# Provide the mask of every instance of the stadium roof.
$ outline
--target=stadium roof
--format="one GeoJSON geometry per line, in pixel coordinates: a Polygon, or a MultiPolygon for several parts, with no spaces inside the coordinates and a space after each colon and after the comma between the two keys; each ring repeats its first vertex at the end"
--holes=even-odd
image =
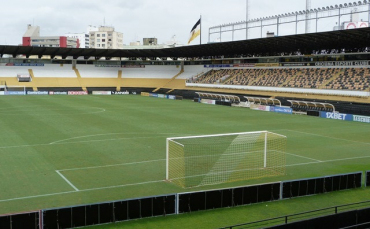
{"type": "Polygon", "coordinates": [[[283,53],[294,53],[298,51],[302,54],[311,54],[315,51],[324,50],[346,50],[346,52],[359,52],[364,51],[366,47],[370,47],[370,28],[360,28],[362,29],[343,30],[327,32],[314,33],[294,35],[266,38],[208,44],[158,49],[137,49],[133,50],[117,49],[92,49],[70,48],[36,47],[14,46],[6,46],[0,45],[0,54],[1,58],[5,53],[14,57],[18,55],[24,55],[27,57],[34,55],[41,57],[47,55],[52,57],[59,56],[63,58],[71,56],[75,59],[82,56],[86,59],[93,57],[98,59],[104,57],[108,59],[115,57],[139,58],[142,57],[152,58],[161,57],[188,57],[192,58],[199,57],[234,57],[238,55],[249,56],[271,56],[280,55],[283,53]]]}

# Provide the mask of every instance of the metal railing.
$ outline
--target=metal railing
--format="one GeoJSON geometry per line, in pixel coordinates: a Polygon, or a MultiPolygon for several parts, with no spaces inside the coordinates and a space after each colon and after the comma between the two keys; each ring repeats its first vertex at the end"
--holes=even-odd
{"type": "Polygon", "coordinates": [[[278,217],[263,220],[252,222],[234,225],[230,226],[222,227],[222,229],[248,228],[257,228],[271,226],[286,224],[303,220],[310,219],[322,216],[326,216],[334,214],[338,214],[340,212],[357,209],[362,209],[370,207],[370,200],[366,201],[348,204],[325,208],[309,211],[278,217]],[[315,215],[317,217],[311,217],[315,215]],[[363,206],[360,205],[367,205],[363,206]]]}

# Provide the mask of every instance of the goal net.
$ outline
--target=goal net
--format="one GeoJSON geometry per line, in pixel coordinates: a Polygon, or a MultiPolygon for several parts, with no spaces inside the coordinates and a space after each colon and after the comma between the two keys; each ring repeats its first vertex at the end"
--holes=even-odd
{"type": "Polygon", "coordinates": [[[167,138],[166,167],[166,180],[184,188],[216,184],[244,180],[273,176],[285,175],[286,164],[285,153],[287,140],[285,136],[266,131],[253,132],[237,133],[213,135],[167,138]]]}

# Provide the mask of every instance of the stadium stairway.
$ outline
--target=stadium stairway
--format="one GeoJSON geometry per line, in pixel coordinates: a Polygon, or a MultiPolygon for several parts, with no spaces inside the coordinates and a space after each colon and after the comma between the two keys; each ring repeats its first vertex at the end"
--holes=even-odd
{"type": "Polygon", "coordinates": [[[327,85],[334,81],[338,76],[339,78],[339,75],[343,73],[343,69],[342,71],[340,71],[332,76],[329,80],[322,82],[321,87],[320,85],[319,89],[324,89],[328,86],[327,85]]]}
{"type": "Polygon", "coordinates": [[[179,76],[185,71],[182,69],[181,70],[181,71],[173,77],[167,82],[162,86],[160,87],[158,87],[151,92],[156,92],[162,88],[165,88],[167,86],[179,76]]]}
{"type": "Polygon", "coordinates": [[[78,69],[75,67],[73,67],[73,69],[75,72],[78,80],[82,88],[82,90],[87,91],[87,90],[86,86],[82,85],[82,78],[80,74],[78,69]]]}
{"type": "Polygon", "coordinates": [[[28,81],[27,86],[32,87],[33,91],[38,91],[37,85],[37,81],[35,77],[32,69],[28,69],[28,72],[31,77],[31,82],[29,82],[28,81]]]}
{"type": "Polygon", "coordinates": [[[257,85],[257,84],[260,80],[261,79],[264,77],[267,77],[268,73],[266,70],[265,72],[264,72],[249,83],[249,86],[253,86],[257,85]]]}
{"type": "Polygon", "coordinates": [[[168,94],[174,91],[176,89],[172,89],[168,91],[165,93],[168,94]]]}
{"type": "Polygon", "coordinates": [[[122,75],[122,70],[119,70],[118,73],[118,79],[117,84],[116,91],[120,91],[121,87],[122,75]]]}
{"type": "MultiPolygon", "coordinates": [[[[29,74],[31,77],[31,82],[34,82],[34,84],[35,84],[34,79],[35,80],[34,74],[32,69],[28,69],[29,74]]],[[[38,89],[36,85],[38,84],[35,85],[29,85],[32,86],[33,90],[34,91],[38,91],[38,89]]]]}

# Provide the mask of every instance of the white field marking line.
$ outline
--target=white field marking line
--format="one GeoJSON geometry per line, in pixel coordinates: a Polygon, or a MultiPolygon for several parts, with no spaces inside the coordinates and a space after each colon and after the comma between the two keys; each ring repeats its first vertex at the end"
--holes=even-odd
{"type": "Polygon", "coordinates": [[[346,141],[356,143],[358,143],[370,145],[370,143],[369,142],[365,142],[355,141],[347,139],[333,137],[317,134],[311,133],[298,131],[286,129],[283,130],[304,134],[316,136],[323,137],[336,140],[346,141]]]}
{"type": "MultiPolygon", "coordinates": [[[[78,141],[74,142],[58,143],[52,144],[52,145],[58,145],[69,144],[85,143],[96,142],[113,141],[121,140],[134,139],[143,139],[158,138],[162,138],[162,136],[158,136],[154,137],[135,137],[119,138],[108,139],[104,139],[98,140],[100,139],[94,140],[78,141]]],[[[46,145],[51,145],[50,143],[46,145]]]]}
{"type": "Polygon", "coordinates": [[[126,184],[122,185],[112,186],[103,187],[87,189],[76,191],[70,191],[55,193],[46,194],[30,196],[13,198],[11,199],[6,199],[0,200],[0,202],[7,202],[11,201],[28,199],[44,197],[59,195],[75,193],[80,192],[84,192],[100,190],[107,189],[111,189],[123,187],[131,186],[148,184],[155,183],[163,182],[166,180],[158,180],[156,181],[152,181],[136,183],[126,184]]]}
{"type": "Polygon", "coordinates": [[[57,170],[60,171],[73,171],[80,170],[91,169],[102,168],[113,167],[120,166],[131,165],[140,164],[156,162],[163,161],[167,160],[165,159],[159,159],[157,160],[151,160],[147,161],[133,162],[127,163],[115,164],[109,165],[97,166],[87,167],[75,168],[67,169],[57,170]]]}
{"type": "Polygon", "coordinates": [[[157,136],[155,137],[138,137],[118,138],[110,139],[92,140],[81,141],[69,142],[63,142],[51,144],[50,143],[40,144],[26,145],[8,146],[0,146],[0,149],[19,148],[30,147],[44,146],[57,145],[59,145],[75,144],[84,143],[94,142],[113,141],[119,140],[136,139],[142,139],[155,138],[159,138],[163,136],[157,136]]]}
{"type": "MultiPolygon", "coordinates": [[[[153,160],[134,162],[125,163],[106,165],[99,166],[83,167],[77,168],[65,169],[57,170],[60,171],[72,171],[88,169],[104,168],[111,167],[121,166],[139,164],[149,163],[163,161],[167,160],[165,159],[155,159],[157,160],[153,160]]],[[[184,159],[195,158],[204,157],[215,156],[213,155],[205,155],[203,156],[197,156],[187,157],[183,158],[183,157],[176,158],[172,158],[169,160],[184,159]]],[[[259,151],[253,151],[251,152],[242,153],[232,154],[225,154],[225,156],[231,156],[243,154],[247,154],[255,152],[261,152],[259,151]]],[[[303,157],[304,158],[316,161],[320,161],[315,159],[303,157]]],[[[291,154],[291,155],[295,156],[300,157],[299,155],[291,154]]]]}
{"type": "MultiPolygon", "coordinates": [[[[122,187],[139,185],[162,182],[165,180],[159,180],[155,181],[151,181],[138,183],[134,183],[122,185],[104,187],[79,190],[78,192],[85,192],[98,190],[109,189],[117,188],[122,187]]],[[[47,194],[30,196],[25,197],[21,197],[9,199],[0,200],[0,202],[7,202],[17,200],[21,200],[35,198],[52,196],[59,195],[74,193],[78,193],[76,192],[78,191],[66,191],[68,192],[63,192],[47,194]]],[[[297,166],[310,164],[314,164],[331,162],[349,160],[366,158],[370,158],[370,156],[366,156],[362,157],[358,157],[339,159],[330,160],[326,161],[316,162],[300,163],[298,164],[284,165],[287,167],[297,166]]]]}
{"type": "Polygon", "coordinates": [[[71,186],[75,191],[79,191],[80,190],[76,188],[65,176],[60,173],[60,171],[56,170],[57,173],[71,186]]]}
{"type": "MultiPolygon", "coordinates": [[[[56,141],[49,143],[50,144],[57,144],[57,143],[66,141],[71,140],[83,138],[94,137],[100,136],[117,135],[121,135],[119,134],[126,135],[130,135],[143,134],[141,133],[104,133],[106,134],[101,134],[87,135],[75,137],[64,139],[56,141]]],[[[150,135],[163,135],[174,134],[172,133],[155,133],[151,134],[147,134],[150,135]]]]}
{"type": "Polygon", "coordinates": [[[361,157],[354,157],[350,158],[334,159],[325,161],[315,162],[300,163],[298,164],[285,165],[286,167],[290,166],[288,167],[303,165],[311,164],[326,163],[330,162],[343,161],[350,160],[361,159],[370,158],[370,156],[363,156],[361,157]]]}
{"type": "Polygon", "coordinates": [[[298,155],[290,153],[285,152],[285,154],[286,154],[298,157],[307,159],[319,162],[323,162],[322,161],[315,159],[311,158],[298,155]]]}
{"type": "MultiPolygon", "coordinates": [[[[88,109],[89,108],[98,109],[98,111],[86,112],[83,111],[79,113],[71,114],[63,114],[64,115],[74,115],[89,114],[93,114],[102,113],[106,111],[107,110],[103,108],[93,107],[77,107],[80,108],[88,109]]],[[[19,114],[14,114],[14,111],[11,113],[13,111],[8,111],[4,112],[0,109],[0,115],[17,115],[19,114]]],[[[41,111],[36,111],[40,113],[41,114],[35,114],[37,115],[48,116],[52,116],[63,115],[61,114],[42,114],[41,111]]],[[[60,109],[49,109],[45,111],[64,111],[67,109],[62,109],[58,108],[60,109]]],[[[12,110],[15,110],[28,111],[27,109],[25,110],[24,109],[22,110],[17,108],[16,110],[15,108],[12,110]]],[[[31,108],[35,108],[35,109],[40,107],[43,108],[42,106],[38,106],[34,107],[28,107],[31,108]]],[[[25,107],[21,107],[19,108],[23,108],[25,107]]],[[[32,111],[34,111],[33,109],[32,111]]]]}

